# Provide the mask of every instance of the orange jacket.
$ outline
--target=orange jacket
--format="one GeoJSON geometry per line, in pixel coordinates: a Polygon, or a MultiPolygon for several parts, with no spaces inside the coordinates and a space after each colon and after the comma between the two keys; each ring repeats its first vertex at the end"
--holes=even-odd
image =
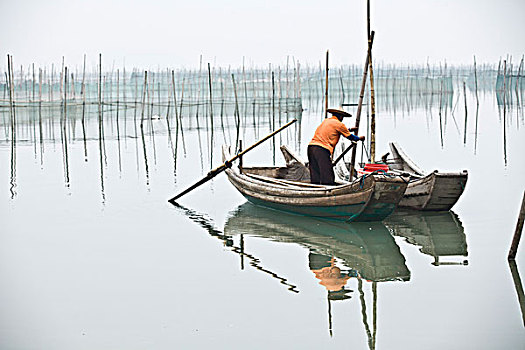
{"type": "Polygon", "coordinates": [[[338,142],[341,134],[345,137],[349,137],[351,133],[348,129],[335,115],[330,118],[328,118],[323,121],[316,130],[314,136],[308,145],[317,145],[329,150],[331,155],[335,147],[338,142]]]}

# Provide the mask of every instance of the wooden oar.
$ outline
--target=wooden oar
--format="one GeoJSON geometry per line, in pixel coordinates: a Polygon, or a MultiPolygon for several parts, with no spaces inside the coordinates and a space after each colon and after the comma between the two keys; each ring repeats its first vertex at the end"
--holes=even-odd
{"type": "Polygon", "coordinates": [[[239,158],[268,139],[272,137],[297,121],[297,119],[294,119],[273,132],[255,143],[225,162],[225,163],[216,168],[209,171],[207,175],[203,178],[188,188],[169,200],[170,203],[175,204],[175,201],[182,196],[203,184],[210,180],[220,173],[227,169],[231,167],[233,162],[239,158]]]}
{"type": "Polygon", "coordinates": [[[335,166],[351,149],[357,145],[357,142],[353,141],[351,141],[351,145],[341,153],[335,161],[333,161],[332,166],[335,166]]]}

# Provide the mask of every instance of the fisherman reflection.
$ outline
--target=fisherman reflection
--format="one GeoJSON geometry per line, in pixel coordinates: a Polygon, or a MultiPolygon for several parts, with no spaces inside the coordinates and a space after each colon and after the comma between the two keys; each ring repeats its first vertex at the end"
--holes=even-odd
{"type": "Polygon", "coordinates": [[[320,254],[310,252],[309,257],[309,264],[310,270],[314,273],[316,278],[320,280],[319,284],[323,285],[328,292],[328,296],[329,300],[342,300],[351,298],[348,294],[352,292],[352,290],[344,288],[348,280],[352,277],[357,277],[357,271],[351,270],[347,272],[343,272],[339,267],[335,266],[335,259],[332,257],[320,254]]]}

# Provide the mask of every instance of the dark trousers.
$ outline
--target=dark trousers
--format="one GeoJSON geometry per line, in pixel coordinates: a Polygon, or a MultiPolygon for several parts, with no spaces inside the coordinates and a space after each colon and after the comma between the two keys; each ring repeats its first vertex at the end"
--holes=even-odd
{"type": "Polygon", "coordinates": [[[332,165],[331,156],[330,151],[320,146],[314,145],[309,145],[307,149],[309,164],[310,175],[311,179],[311,183],[316,184],[333,185],[335,177],[332,165]]]}

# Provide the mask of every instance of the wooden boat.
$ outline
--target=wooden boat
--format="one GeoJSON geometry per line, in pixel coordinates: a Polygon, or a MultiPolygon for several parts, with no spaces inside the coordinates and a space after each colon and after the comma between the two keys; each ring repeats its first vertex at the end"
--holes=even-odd
{"type": "Polygon", "coordinates": [[[464,191],[468,176],[467,169],[460,172],[450,172],[446,173],[436,170],[429,174],[426,174],[408,157],[397,143],[391,142],[390,147],[392,153],[393,159],[386,162],[392,172],[397,173],[406,173],[410,175],[410,181],[402,200],[400,201],[399,206],[418,210],[435,211],[447,211],[451,209],[458,200],[464,191]]]}
{"type": "MultiPolygon", "coordinates": [[[[363,177],[352,182],[340,181],[334,186],[312,184],[304,178],[298,180],[294,178],[290,179],[290,175],[297,175],[298,170],[306,171],[304,165],[298,164],[287,164],[287,167],[232,167],[225,170],[229,180],[239,192],[254,204],[303,215],[347,221],[367,221],[382,220],[395,210],[407,187],[407,180],[399,176],[393,177],[380,174],[373,174],[363,177]]],[[[230,150],[228,146],[223,146],[223,160],[231,159],[230,150]]]]}

